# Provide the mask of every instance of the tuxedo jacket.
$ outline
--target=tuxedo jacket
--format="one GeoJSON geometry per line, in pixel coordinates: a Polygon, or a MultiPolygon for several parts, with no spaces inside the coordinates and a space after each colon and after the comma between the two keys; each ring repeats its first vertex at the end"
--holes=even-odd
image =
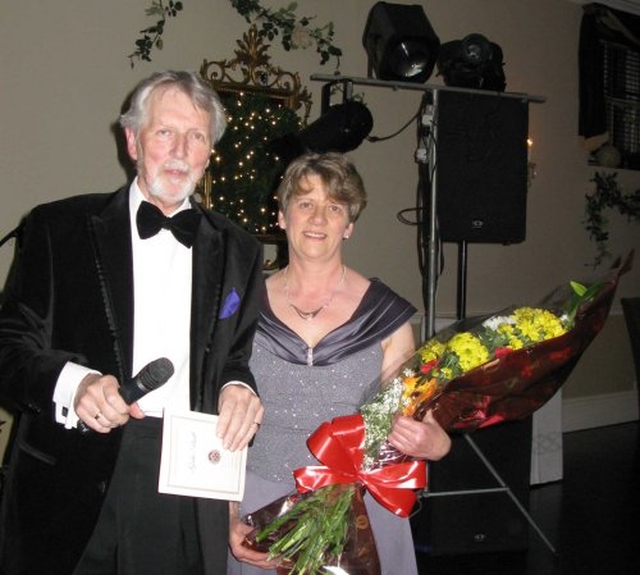
{"type": "MultiPolygon", "coordinates": [[[[0,317],[0,404],[16,411],[18,423],[0,510],[0,572],[4,575],[69,575],[79,559],[97,520],[119,449],[121,428],[106,434],[82,434],[55,422],[52,398],[57,379],[66,362],[71,361],[116,376],[122,382],[131,377],[133,356],[133,272],[128,187],[111,194],[84,195],[38,206],[24,220],[19,228],[15,260],[8,277],[0,317]]],[[[256,388],[248,364],[263,288],[261,245],[251,236],[219,214],[194,205],[203,213],[192,252],[193,266],[190,342],[190,402],[192,410],[216,414],[219,390],[227,381],[238,380],[256,388]]],[[[223,574],[227,547],[228,502],[198,500],[199,529],[203,545],[214,545],[205,554],[211,562],[206,573],[223,574]]]]}

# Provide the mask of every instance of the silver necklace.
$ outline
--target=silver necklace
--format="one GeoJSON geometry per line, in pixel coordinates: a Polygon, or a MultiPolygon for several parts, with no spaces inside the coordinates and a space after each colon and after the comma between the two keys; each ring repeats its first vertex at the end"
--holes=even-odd
{"type": "Polygon", "coordinates": [[[313,319],[324,309],[329,306],[338,290],[341,288],[344,283],[346,272],[346,268],[344,264],[342,266],[342,272],[340,280],[337,286],[327,301],[320,307],[312,311],[307,312],[302,310],[291,302],[288,287],[288,265],[285,269],[283,275],[283,288],[287,304],[302,320],[309,321],[313,319]]]}

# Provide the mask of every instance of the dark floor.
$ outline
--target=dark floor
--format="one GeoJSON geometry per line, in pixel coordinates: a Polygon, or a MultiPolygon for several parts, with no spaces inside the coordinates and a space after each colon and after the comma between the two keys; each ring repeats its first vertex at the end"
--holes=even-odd
{"type": "Polygon", "coordinates": [[[563,434],[563,480],[531,488],[529,495],[529,514],[546,540],[555,550],[555,555],[546,543],[528,523],[528,543],[523,544],[524,550],[483,553],[439,554],[417,553],[421,575],[636,575],[640,572],[640,437],[638,421],[631,423],[563,434]]]}

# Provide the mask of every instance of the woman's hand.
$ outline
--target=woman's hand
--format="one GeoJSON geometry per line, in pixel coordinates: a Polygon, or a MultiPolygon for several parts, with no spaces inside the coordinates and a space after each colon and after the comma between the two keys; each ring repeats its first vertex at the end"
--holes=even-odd
{"type": "Polygon", "coordinates": [[[415,458],[435,461],[441,459],[449,452],[451,445],[451,439],[434,418],[430,409],[421,422],[409,417],[397,415],[388,438],[391,445],[405,454],[415,458]]]}
{"type": "Polygon", "coordinates": [[[247,563],[263,569],[275,569],[278,564],[278,560],[268,560],[268,553],[264,553],[251,549],[243,544],[247,535],[254,529],[246,524],[240,519],[239,512],[239,506],[237,502],[230,502],[229,547],[234,557],[239,561],[247,563]]]}

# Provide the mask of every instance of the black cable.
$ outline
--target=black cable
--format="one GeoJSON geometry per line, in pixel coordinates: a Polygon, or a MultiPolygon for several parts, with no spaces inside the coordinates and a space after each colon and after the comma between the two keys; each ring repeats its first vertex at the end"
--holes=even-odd
{"type": "Polygon", "coordinates": [[[401,133],[414,122],[415,119],[420,116],[421,109],[419,109],[417,113],[412,116],[400,129],[393,133],[387,136],[377,137],[379,136],[368,136],[366,139],[368,142],[375,143],[391,139],[395,137],[401,133]]]}
{"type": "MultiPolygon", "coordinates": [[[[432,125],[422,120],[429,112],[429,108],[432,103],[431,94],[426,93],[417,112],[413,117],[412,121],[418,118],[417,131],[418,150],[422,152],[421,157],[417,157],[419,169],[416,193],[415,207],[403,209],[397,213],[398,220],[407,225],[414,225],[418,227],[416,237],[416,246],[418,254],[418,265],[422,280],[422,289],[424,309],[430,304],[429,291],[432,279],[438,279],[429,277],[430,271],[427,267],[431,238],[431,207],[433,175],[431,171],[429,153],[433,154],[433,172],[437,158],[435,154],[435,148],[436,142],[433,135],[432,125]],[[410,213],[414,215],[413,219],[409,217],[410,213]]],[[[436,229],[436,236],[435,240],[438,244],[437,255],[439,262],[439,268],[435,273],[439,276],[442,272],[444,265],[439,237],[436,229]]]]}
{"type": "Polygon", "coordinates": [[[15,228],[11,231],[1,239],[0,240],[0,247],[1,247],[11,239],[17,237],[18,229],[19,228],[15,228]]]}

